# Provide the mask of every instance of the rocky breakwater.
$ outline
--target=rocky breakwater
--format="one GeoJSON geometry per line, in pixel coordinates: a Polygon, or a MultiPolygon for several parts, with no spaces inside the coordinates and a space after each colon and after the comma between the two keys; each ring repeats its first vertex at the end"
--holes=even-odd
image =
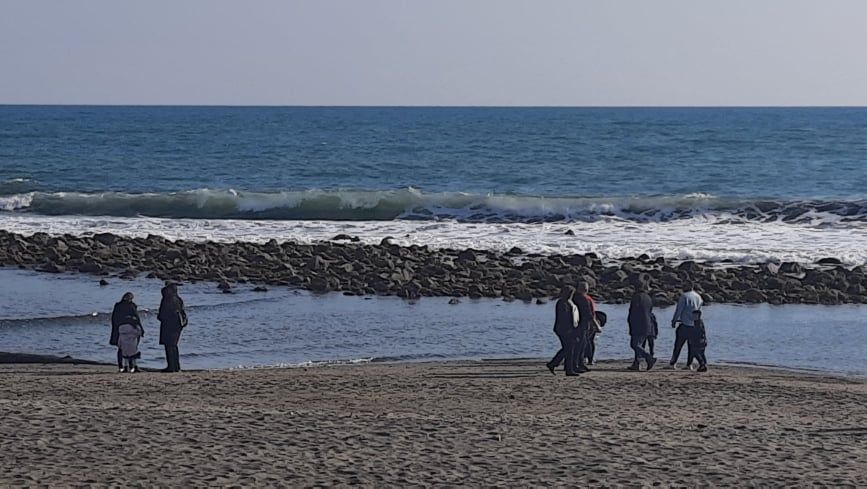
{"type": "Polygon", "coordinates": [[[709,302],[744,303],[797,303],[820,304],[867,303],[867,270],[863,267],[848,268],[831,258],[816,264],[783,263],[748,266],[686,262],[673,264],[646,256],[603,261],[593,254],[557,255],[529,254],[516,248],[504,253],[476,250],[431,249],[425,246],[399,246],[386,239],[379,245],[363,245],[346,236],[335,237],[335,241],[310,244],[271,241],[262,244],[241,242],[228,243],[172,241],[156,236],[129,238],[104,233],[90,237],[37,235],[27,236],[0,231],[0,266],[14,266],[52,273],[73,272],[126,279],[142,276],[182,282],[212,281],[228,292],[242,284],[297,287],[318,292],[341,292],[348,295],[395,295],[406,298],[442,296],[532,301],[542,302],[557,295],[562,286],[587,280],[598,300],[614,303],[628,302],[635,281],[651,282],[655,302],[661,306],[675,302],[682,282],[692,281],[709,302]]]}

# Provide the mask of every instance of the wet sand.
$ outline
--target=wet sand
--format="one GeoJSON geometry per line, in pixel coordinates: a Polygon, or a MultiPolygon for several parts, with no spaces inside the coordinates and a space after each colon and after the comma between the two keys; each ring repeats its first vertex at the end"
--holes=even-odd
{"type": "Polygon", "coordinates": [[[552,377],[540,361],[504,361],[362,365],[313,368],[119,375],[110,367],[57,365],[0,365],[1,438],[0,485],[71,485],[76,484],[301,486],[343,484],[392,485],[673,485],[698,486],[867,485],[867,381],[755,368],[715,367],[708,374],[680,371],[626,372],[622,362],[606,363],[580,378],[552,377]]]}

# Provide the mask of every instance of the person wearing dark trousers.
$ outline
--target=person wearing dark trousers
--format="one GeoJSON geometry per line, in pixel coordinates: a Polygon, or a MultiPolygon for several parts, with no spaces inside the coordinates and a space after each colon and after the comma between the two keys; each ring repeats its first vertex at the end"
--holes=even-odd
{"type": "Polygon", "coordinates": [[[587,340],[587,346],[585,352],[586,365],[593,365],[595,360],[596,344],[596,336],[601,333],[603,328],[607,322],[607,314],[601,311],[596,310],[595,302],[588,294],[588,298],[590,299],[593,312],[593,316],[596,320],[595,324],[591,322],[587,340]]]}
{"type": "Polygon", "coordinates": [[[592,325],[591,324],[594,315],[592,299],[588,295],[590,285],[586,282],[579,282],[573,301],[577,307],[579,314],[578,325],[576,329],[577,343],[577,351],[574,360],[574,365],[576,372],[581,373],[589,371],[585,364],[585,355],[592,325]]]}
{"type": "Polygon", "coordinates": [[[652,369],[656,361],[652,354],[647,352],[642,346],[645,341],[653,335],[654,325],[652,310],[652,300],[647,291],[647,287],[643,284],[638,284],[631,299],[627,320],[629,328],[630,342],[630,346],[634,352],[634,361],[627,369],[637,371],[640,369],[640,360],[644,358],[648,370],[652,369]]]}
{"type": "Polygon", "coordinates": [[[699,309],[693,312],[694,325],[692,329],[692,334],[689,340],[691,348],[695,357],[699,363],[698,372],[707,372],[707,361],[705,351],[708,343],[705,325],[702,319],[702,313],[699,309]]]}
{"type": "Polygon", "coordinates": [[[573,301],[575,292],[575,288],[570,286],[566,286],[561,289],[560,296],[555,306],[555,315],[554,332],[557,336],[561,345],[560,349],[546,366],[552,374],[555,374],[555,369],[566,359],[565,366],[566,375],[576,375],[574,368],[574,362],[570,361],[575,355],[574,351],[577,347],[576,336],[576,327],[578,323],[578,311],[573,301]]]}
{"type": "MultiPolygon", "coordinates": [[[[117,352],[117,364],[119,373],[124,371],[123,356],[122,352],[119,346],[119,327],[124,324],[131,324],[140,327],[141,323],[137,310],[137,306],[133,301],[134,297],[131,292],[127,292],[122,297],[121,301],[115,304],[112,312],[111,321],[110,345],[118,347],[117,352]]],[[[144,333],[142,328],[142,335],[144,333]]]]}
{"type": "MultiPolygon", "coordinates": [[[[694,334],[694,322],[693,315],[694,311],[700,311],[704,301],[696,291],[691,283],[685,283],[682,289],[683,293],[678,301],[671,324],[673,328],[677,328],[674,349],[670,363],[670,368],[675,368],[684,344],[689,342],[689,338],[694,334]]],[[[690,369],[694,356],[689,344],[688,345],[688,354],[687,363],[685,368],[690,369]]]]}
{"type": "Polygon", "coordinates": [[[655,341],[658,336],[658,323],[655,314],[651,313],[652,329],[652,334],[646,337],[642,343],[642,348],[645,348],[649,354],[653,357],[655,357],[655,341]]]}
{"type": "Polygon", "coordinates": [[[165,347],[167,366],[162,372],[176,372],[180,371],[178,343],[183,329],[187,324],[187,317],[184,308],[183,300],[179,297],[176,284],[169,283],[162,290],[162,298],[159,309],[158,318],[160,322],[160,338],[159,343],[165,347]]]}

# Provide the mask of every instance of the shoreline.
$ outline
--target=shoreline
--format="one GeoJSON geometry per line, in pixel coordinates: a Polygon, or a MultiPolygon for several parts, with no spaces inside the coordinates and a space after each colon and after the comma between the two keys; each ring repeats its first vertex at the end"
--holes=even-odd
{"type": "Polygon", "coordinates": [[[7,411],[0,424],[17,437],[1,440],[0,485],[130,484],[161,485],[528,485],[642,485],[719,486],[867,485],[867,448],[863,443],[867,421],[867,384],[863,380],[758,368],[714,367],[707,373],[662,370],[634,373],[623,370],[621,362],[602,362],[595,371],[576,378],[553,376],[536,360],[510,360],[348,365],[326,368],[180,372],[176,374],[120,375],[109,367],[0,365],[0,399],[7,411]]]}
{"type": "Polygon", "coordinates": [[[47,273],[71,272],[106,278],[134,279],[141,276],[181,282],[213,282],[227,293],[240,284],[304,289],[318,293],[339,292],[348,295],[393,295],[409,299],[433,297],[501,298],[505,300],[546,301],[556,296],[561,286],[587,280],[591,285],[591,291],[598,301],[617,304],[629,302],[635,280],[651,281],[655,306],[665,306],[675,303],[683,281],[693,281],[708,303],[751,304],[867,304],[867,267],[845,268],[838,259],[828,258],[810,265],[792,262],[749,265],[687,261],[676,263],[645,255],[618,259],[602,259],[595,254],[543,255],[514,248],[504,253],[487,250],[430,249],[426,246],[398,246],[385,237],[379,245],[357,244],[350,235],[335,236],[334,240],[310,244],[270,241],[266,243],[171,241],[161,237],[129,238],[106,233],[91,236],[53,236],[43,233],[25,236],[0,230],[0,266],[25,268],[47,273]]]}
{"type": "MultiPolygon", "coordinates": [[[[395,366],[406,365],[420,366],[428,364],[435,365],[444,365],[474,363],[485,365],[522,362],[544,365],[549,358],[513,357],[481,358],[477,357],[430,358],[426,357],[399,359],[389,357],[377,358],[339,359],[302,362],[295,364],[270,364],[217,368],[205,368],[183,369],[187,373],[272,370],[322,368],[330,368],[350,366],[373,365],[395,366]]],[[[797,367],[741,361],[719,360],[709,363],[710,367],[728,369],[752,369],[793,374],[812,375],[845,379],[855,379],[867,381],[867,374],[859,373],[846,373],[816,368],[797,367]]],[[[21,352],[0,352],[0,369],[4,365],[26,365],[53,366],[61,365],[78,366],[113,367],[111,362],[74,358],[68,355],[61,356],[21,352]]],[[[606,365],[627,365],[633,361],[629,358],[599,359],[597,364],[606,365]]],[[[142,372],[159,372],[154,368],[142,368],[142,372]]],[[[664,361],[659,364],[658,370],[665,370],[664,361]]]]}

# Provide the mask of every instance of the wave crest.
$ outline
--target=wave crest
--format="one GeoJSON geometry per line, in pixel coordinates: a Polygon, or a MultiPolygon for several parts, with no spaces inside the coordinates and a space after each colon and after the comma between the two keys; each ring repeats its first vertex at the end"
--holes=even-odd
{"type": "Polygon", "coordinates": [[[464,222],[556,222],[612,220],[639,222],[657,222],[705,216],[721,217],[744,222],[749,221],[821,224],[867,220],[867,201],[785,201],[728,199],[700,193],[678,196],[624,197],[551,197],[516,195],[478,194],[455,192],[425,193],[411,187],[397,190],[320,190],[273,192],[243,192],[232,190],[202,189],[168,193],[109,193],[33,192],[0,196],[0,211],[19,213],[26,212],[53,216],[66,215],[214,219],[279,220],[339,220],[354,221],[425,220],[449,219],[464,222]]]}

